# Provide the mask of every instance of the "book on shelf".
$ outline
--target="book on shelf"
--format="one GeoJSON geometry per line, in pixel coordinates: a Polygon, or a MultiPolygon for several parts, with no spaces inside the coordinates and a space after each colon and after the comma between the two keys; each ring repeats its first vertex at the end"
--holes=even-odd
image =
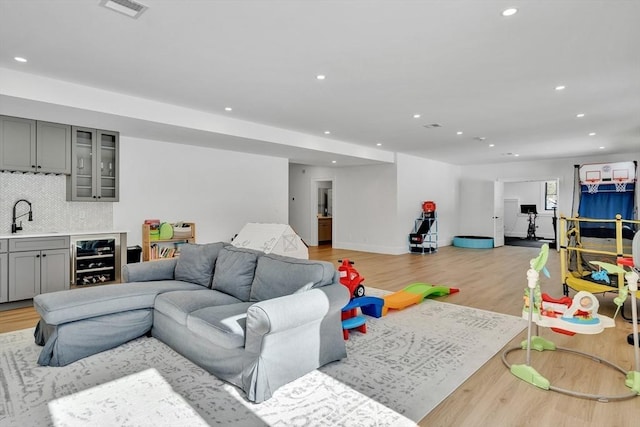
{"type": "Polygon", "coordinates": [[[179,252],[176,247],[164,246],[160,246],[156,244],[152,244],[150,247],[150,259],[173,258],[179,256],[179,252]]]}

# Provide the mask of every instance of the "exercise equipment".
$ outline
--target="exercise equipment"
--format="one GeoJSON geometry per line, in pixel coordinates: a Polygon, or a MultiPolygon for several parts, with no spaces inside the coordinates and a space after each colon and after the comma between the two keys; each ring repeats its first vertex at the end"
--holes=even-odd
{"type": "Polygon", "coordinates": [[[537,226],[536,227],[537,211],[537,206],[533,204],[533,205],[524,204],[520,206],[522,214],[528,214],[528,224],[527,235],[526,240],[537,240],[536,232],[537,226]]]}

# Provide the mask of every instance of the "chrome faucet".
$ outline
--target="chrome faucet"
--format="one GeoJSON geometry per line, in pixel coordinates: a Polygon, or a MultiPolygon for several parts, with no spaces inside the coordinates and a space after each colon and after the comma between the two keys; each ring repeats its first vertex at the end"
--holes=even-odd
{"type": "Polygon", "coordinates": [[[13,207],[13,211],[11,231],[12,234],[18,231],[23,229],[22,226],[22,221],[20,221],[20,225],[16,225],[16,220],[21,217],[28,215],[28,221],[33,221],[32,209],[32,205],[28,200],[24,199],[20,199],[16,201],[13,207]],[[26,202],[29,206],[29,211],[21,215],[16,216],[16,206],[21,202],[26,202]]]}

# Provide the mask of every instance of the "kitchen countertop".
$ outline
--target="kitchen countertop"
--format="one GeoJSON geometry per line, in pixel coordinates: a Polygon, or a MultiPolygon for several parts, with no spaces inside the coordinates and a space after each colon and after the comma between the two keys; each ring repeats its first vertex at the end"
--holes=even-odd
{"type": "Polygon", "coordinates": [[[126,231],[118,230],[113,230],[105,231],[99,230],[97,231],[82,231],[40,232],[20,232],[13,234],[8,234],[0,235],[0,239],[30,238],[48,237],[67,236],[85,236],[105,234],[114,234],[127,233],[126,231]]]}

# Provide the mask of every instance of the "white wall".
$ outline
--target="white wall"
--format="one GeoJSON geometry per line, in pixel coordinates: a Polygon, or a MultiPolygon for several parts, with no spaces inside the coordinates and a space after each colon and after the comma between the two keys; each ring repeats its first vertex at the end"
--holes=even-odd
{"type": "Polygon", "coordinates": [[[461,168],[461,173],[464,178],[474,179],[503,180],[507,182],[519,181],[544,180],[558,178],[559,182],[558,195],[558,216],[562,215],[571,216],[574,178],[574,165],[589,163],[597,163],[640,160],[640,150],[636,153],[624,155],[606,155],[560,159],[545,161],[517,162],[509,163],[465,166],[461,168]]]}
{"type": "Polygon", "coordinates": [[[289,205],[291,225],[306,242],[311,242],[312,228],[316,225],[312,218],[315,213],[311,196],[314,181],[333,180],[334,207],[333,212],[333,247],[379,253],[399,254],[408,252],[408,234],[412,232],[414,221],[421,213],[421,203],[426,200],[436,201],[439,221],[439,244],[449,245],[457,227],[455,216],[457,193],[457,181],[459,167],[409,155],[398,155],[396,164],[390,164],[343,168],[325,168],[291,164],[289,173],[290,183],[289,205]]]}
{"type": "Polygon", "coordinates": [[[402,236],[404,247],[408,250],[407,241],[408,235],[412,230],[416,218],[420,216],[422,208],[422,202],[430,200],[435,202],[438,219],[438,243],[442,246],[450,245],[452,240],[458,229],[457,218],[458,181],[461,167],[445,163],[413,156],[397,154],[398,170],[398,214],[399,228],[398,233],[402,236]]]}
{"type": "Polygon", "coordinates": [[[292,228],[309,244],[316,244],[317,230],[314,234],[314,227],[317,227],[315,202],[316,181],[332,181],[333,205],[332,219],[333,229],[332,247],[383,253],[392,253],[397,250],[396,234],[394,230],[396,222],[396,165],[390,164],[343,168],[335,167],[330,168],[291,164],[289,170],[289,217],[292,228]]]}
{"type": "Polygon", "coordinates": [[[287,193],[288,163],[286,159],[132,138],[121,135],[120,144],[120,202],[113,205],[113,224],[116,229],[128,230],[128,246],[141,243],[141,225],[146,218],[157,218],[167,222],[187,221],[196,223],[196,241],[200,243],[216,241],[229,241],[247,222],[288,223],[287,193]]]}
{"type": "Polygon", "coordinates": [[[379,253],[402,253],[407,251],[403,236],[398,234],[399,230],[397,223],[397,168],[395,164],[385,164],[337,169],[333,188],[334,202],[333,227],[333,247],[379,253]]]}

